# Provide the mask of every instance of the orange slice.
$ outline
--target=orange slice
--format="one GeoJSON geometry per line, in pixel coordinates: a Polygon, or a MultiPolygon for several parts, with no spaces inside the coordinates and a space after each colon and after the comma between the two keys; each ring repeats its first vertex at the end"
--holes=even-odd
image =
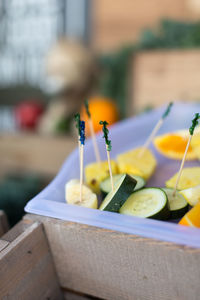
{"type": "Polygon", "coordinates": [[[198,203],[188,212],[184,215],[184,217],[180,220],[179,224],[181,225],[193,227],[200,227],[200,202],[198,203]]]}
{"type": "MultiPolygon", "coordinates": [[[[167,157],[173,159],[180,159],[180,161],[183,157],[188,140],[189,136],[189,131],[187,130],[183,130],[172,133],[168,133],[160,136],[157,136],[154,140],[154,145],[158,152],[167,157]]],[[[196,159],[196,153],[194,152],[192,147],[190,145],[187,155],[186,160],[191,160],[196,159]]]]}

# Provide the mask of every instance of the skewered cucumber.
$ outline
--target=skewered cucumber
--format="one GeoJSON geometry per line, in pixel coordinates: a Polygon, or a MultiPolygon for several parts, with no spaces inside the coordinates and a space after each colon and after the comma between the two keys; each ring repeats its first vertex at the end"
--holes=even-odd
{"type": "MultiPolygon", "coordinates": [[[[103,197],[105,197],[111,190],[111,184],[110,177],[109,177],[100,183],[100,189],[103,197]]],[[[144,187],[146,183],[144,179],[142,177],[135,175],[128,174],[134,179],[138,182],[137,183],[134,189],[135,191],[140,189],[144,187]]],[[[115,187],[118,181],[123,175],[124,174],[118,174],[113,176],[114,185],[115,187]]]]}
{"type": "Polygon", "coordinates": [[[105,198],[101,205],[99,209],[102,210],[106,211],[119,212],[119,210],[124,203],[131,194],[133,191],[137,183],[135,179],[134,179],[130,176],[127,174],[125,174],[121,176],[114,188],[114,192],[110,191],[105,198]]]}
{"type": "Polygon", "coordinates": [[[168,219],[170,215],[170,213],[168,205],[168,199],[166,194],[162,189],[158,188],[145,188],[131,194],[130,196],[121,208],[119,212],[122,214],[129,215],[146,218],[151,218],[155,219],[164,220],[168,219]]]}

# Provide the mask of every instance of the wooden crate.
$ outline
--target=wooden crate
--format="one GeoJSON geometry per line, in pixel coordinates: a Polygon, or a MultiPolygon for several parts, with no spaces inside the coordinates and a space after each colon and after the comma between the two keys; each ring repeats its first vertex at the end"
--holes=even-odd
{"type": "Polygon", "coordinates": [[[44,233],[42,224],[39,222],[34,222],[26,220],[19,223],[4,235],[0,239],[0,299],[27,300],[40,300],[49,299],[54,300],[65,299],[59,285],[50,250],[44,233]]]}
{"type": "Polygon", "coordinates": [[[162,5],[160,4],[160,0],[152,0],[148,1],[144,0],[119,0],[115,1],[111,0],[96,0],[91,2],[92,7],[91,10],[91,43],[93,48],[99,51],[106,51],[120,47],[123,45],[137,40],[141,31],[145,28],[151,28],[157,25],[162,18],[169,18],[177,20],[198,20],[200,15],[200,6],[198,0],[162,0],[162,5]]]}
{"type": "Polygon", "coordinates": [[[134,112],[140,111],[146,107],[150,106],[154,107],[159,106],[169,101],[179,100],[190,101],[195,101],[200,100],[200,55],[200,50],[170,50],[166,51],[157,51],[143,52],[138,54],[133,58],[131,83],[130,86],[132,90],[131,95],[131,107],[129,111],[134,112]]]}
{"type": "Polygon", "coordinates": [[[0,153],[1,175],[11,170],[12,171],[15,169],[24,171],[28,171],[40,173],[51,177],[55,176],[66,158],[76,146],[76,142],[75,139],[69,136],[63,137],[54,137],[42,136],[31,134],[19,134],[15,135],[0,135],[0,153]]]}
{"type": "Polygon", "coordinates": [[[196,249],[142,237],[94,227],[35,215],[26,215],[25,219],[39,221],[44,224],[45,230],[47,236],[54,260],[61,287],[91,295],[105,299],[114,300],[118,299],[151,300],[179,300],[199,300],[200,290],[199,277],[200,279],[200,249],[196,249]]]}

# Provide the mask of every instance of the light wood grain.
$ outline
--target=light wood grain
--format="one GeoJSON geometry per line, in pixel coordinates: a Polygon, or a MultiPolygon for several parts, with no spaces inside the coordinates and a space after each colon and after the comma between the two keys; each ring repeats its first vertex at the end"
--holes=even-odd
{"type": "Polygon", "coordinates": [[[50,251],[44,234],[42,225],[38,222],[31,223],[29,222],[20,222],[17,226],[17,230],[13,229],[10,233],[2,237],[0,246],[4,241],[5,247],[0,252],[0,299],[27,300],[35,299],[39,300],[48,299],[63,299],[63,297],[59,286],[50,251]],[[16,231],[19,234],[16,236],[16,231]]]}
{"type": "Polygon", "coordinates": [[[113,300],[120,299],[169,300],[173,299],[192,300],[199,300],[200,290],[199,280],[200,276],[200,249],[189,248],[182,246],[118,232],[61,220],[33,215],[27,215],[26,218],[37,220],[43,222],[53,256],[60,282],[62,288],[66,288],[105,299],[113,300]]]}
{"type": "Polygon", "coordinates": [[[133,60],[132,70],[133,70],[132,82],[130,85],[132,88],[132,95],[131,99],[132,107],[129,111],[135,112],[139,111],[148,106],[156,107],[168,102],[176,100],[191,101],[196,101],[200,99],[200,87],[199,83],[200,73],[200,50],[172,50],[170,51],[152,51],[140,53],[135,56],[133,60]]]}
{"type": "Polygon", "coordinates": [[[9,227],[6,215],[5,214],[1,209],[0,211],[0,238],[7,230],[8,232],[9,227]]]}
{"type": "Polygon", "coordinates": [[[91,22],[92,26],[91,35],[91,41],[93,48],[99,51],[106,51],[120,47],[125,44],[134,42],[134,41],[138,40],[141,30],[148,28],[152,28],[157,25],[161,19],[165,18],[179,20],[198,20],[200,15],[200,11],[194,3],[195,0],[162,0],[162,6],[160,0],[153,0],[149,1],[143,0],[119,0],[115,1],[111,0],[96,0],[91,2],[92,6],[91,13],[91,22]]]}
{"type": "Polygon", "coordinates": [[[66,158],[76,146],[75,140],[71,137],[48,137],[29,134],[21,134],[17,135],[0,135],[0,160],[1,168],[4,172],[4,173],[14,169],[18,170],[27,171],[37,172],[45,175],[54,176],[58,171],[62,164],[66,158]]]}
{"type": "Polygon", "coordinates": [[[9,242],[4,240],[1,240],[0,238],[0,252],[4,249],[9,245],[9,242]]]}

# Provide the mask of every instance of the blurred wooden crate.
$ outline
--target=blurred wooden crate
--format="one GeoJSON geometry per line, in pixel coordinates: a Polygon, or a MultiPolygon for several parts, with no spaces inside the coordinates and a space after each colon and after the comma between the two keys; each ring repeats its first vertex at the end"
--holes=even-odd
{"type": "Polygon", "coordinates": [[[134,112],[142,110],[147,107],[150,106],[156,107],[161,105],[165,102],[177,100],[192,101],[196,101],[200,100],[200,50],[169,50],[167,51],[154,51],[139,53],[133,58],[131,82],[130,86],[132,90],[131,95],[131,111],[134,112]]]}
{"type": "Polygon", "coordinates": [[[156,26],[161,19],[165,18],[169,18],[177,20],[198,20],[200,16],[200,6],[198,0],[162,0],[162,6],[160,0],[152,0],[148,1],[144,0],[119,0],[115,1],[111,0],[96,0],[91,2],[92,7],[91,10],[91,22],[92,26],[91,35],[91,43],[94,49],[101,51],[107,51],[137,40],[141,31],[146,28],[156,26]]]}
{"type": "Polygon", "coordinates": [[[42,136],[31,134],[24,134],[10,135],[3,134],[5,135],[0,135],[0,155],[1,173],[5,173],[9,171],[18,170],[34,172],[40,173],[46,175],[50,177],[54,177],[63,163],[66,158],[76,146],[76,142],[75,139],[69,136],[58,137],[54,137],[42,136]]]}

